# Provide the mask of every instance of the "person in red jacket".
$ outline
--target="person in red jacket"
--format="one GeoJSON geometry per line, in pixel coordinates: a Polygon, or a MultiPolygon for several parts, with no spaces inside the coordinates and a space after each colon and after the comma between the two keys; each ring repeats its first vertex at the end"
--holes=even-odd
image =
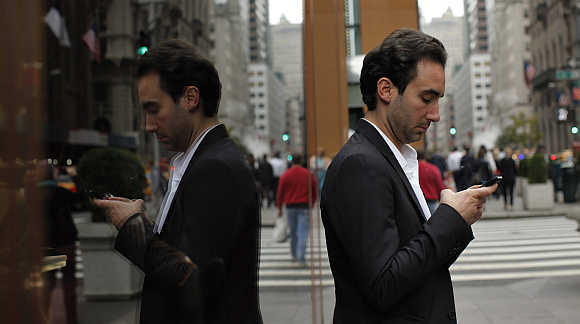
{"type": "Polygon", "coordinates": [[[306,244],[309,232],[309,208],[315,203],[317,195],[317,181],[312,173],[302,166],[302,156],[296,154],[292,161],[292,167],[283,173],[280,178],[277,190],[276,201],[279,210],[278,217],[282,217],[282,207],[285,206],[290,230],[291,252],[293,259],[302,265],[306,265],[305,258],[306,244]]]}
{"type": "Polygon", "coordinates": [[[418,149],[417,153],[419,176],[419,183],[426,200],[429,209],[432,215],[438,206],[441,192],[445,188],[442,182],[441,174],[437,166],[426,161],[424,152],[418,149]]]}

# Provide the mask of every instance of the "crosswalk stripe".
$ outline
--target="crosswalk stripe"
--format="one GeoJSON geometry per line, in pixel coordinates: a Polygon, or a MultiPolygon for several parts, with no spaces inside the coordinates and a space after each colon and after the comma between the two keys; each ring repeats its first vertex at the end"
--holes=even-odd
{"type": "Polygon", "coordinates": [[[560,270],[538,271],[533,271],[502,273],[495,273],[461,274],[451,273],[452,281],[456,282],[477,281],[497,280],[518,279],[527,279],[538,278],[555,277],[576,276],[580,276],[580,269],[572,269],[570,270],[560,270]]]}
{"type": "Polygon", "coordinates": [[[555,267],[576,266],[580,265],[580,260],[551,260],[547,261],[532,261],[526,262],[492,263],[464,264],[453,264],[449,270],[456,271],[462,271],[475,270],[486,271],[490,270],[511,269],[537,268],[544,267],[555,267]]]}

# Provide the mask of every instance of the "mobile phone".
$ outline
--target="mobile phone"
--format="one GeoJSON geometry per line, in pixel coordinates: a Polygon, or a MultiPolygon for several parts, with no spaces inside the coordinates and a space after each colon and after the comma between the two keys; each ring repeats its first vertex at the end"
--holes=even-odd
{"type": "Polygon", "coordinates": [[[495,176],[483,182],[482,185],[484,187],[488,187],[493,185],[497,183],[501,183],[503,178],[502,176],[495,176]]]}

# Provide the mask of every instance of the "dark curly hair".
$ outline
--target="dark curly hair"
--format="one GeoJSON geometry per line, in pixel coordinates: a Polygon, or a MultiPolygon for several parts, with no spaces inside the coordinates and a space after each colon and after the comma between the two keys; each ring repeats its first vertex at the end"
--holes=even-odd
{"type": "Polygon", "coordinates": [[[376,109],[377,99],[377,82],[380,78],[385,77],[389,78],[402,95],[407,86],[417,75],[417,63],[423,59],[427,59],[439,63],[445,68],[447,57],[447,53],[442,43],[437,39],[419,31],[408,29],[398,29],[386,37],[378,47],[370,51],[364,58],[360,79],[360,85],[363,101],[367,106],[370,111],[376,109]]]}
{"type": "Polygon", "coordinates": [[[198,54],[192,45],[184,41],[174,39],[161,42],[157,47],[153,48],[140,58],[137,69],[137,78],[140,78],[150,73],[155,72],[159,74],[160,80],[160,87],[171,96],[176,103],[183,94],[186,86],[195,86],[199,89],[204,115],[210,117],[217,115],[221,94],[221,83],[216,69],[212,63],[198,54]]]}

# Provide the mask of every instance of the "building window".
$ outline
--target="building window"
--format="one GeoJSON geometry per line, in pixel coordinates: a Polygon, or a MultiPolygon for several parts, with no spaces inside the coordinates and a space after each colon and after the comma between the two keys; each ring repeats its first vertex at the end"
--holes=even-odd
{"type": "Polygon", "coordinates": [[[254,98],[255,97],[255,93],[251,92],[253,93],[250,93],[250,98],[254,98]]]}
{"type": "Polygon", "coordinates": [[[475,73],[475,78],[481,78],[481,73],[477,72],[479,73],[475,73]]]}
{"type": "Polygon", "coordinates": [[[261,114],[257,117],[261,120],[263,120],[265,116],[262,114],[261,114]]]}
{"type": "Polygon", "coordinates": [[[477,117],[477,121],[481,122],[485,119],[483,117],[477,117]]]}
{"type": "Polygon", "coordinates": [[[481,84],[478,83],[474,86],[477,88],[481,88],[481,84]]]}
{"type": "Polygon", "coordinates": [[[481,65],[480,62],[474,62],[474,67],[479,67],[481,65]]]}
{"type": "Polygon", "coordinates": [[[483,107],[481,106],[477,106],[477,110],[480,111],[484,110],[483,109],[483,107]]]}
{"type": "Polygon", "coordinates": [[[491,73],[490,72],[486,72],[485,75],[487,78],[491,77],[491,73]]]}
{"type": "Polygon", "coordinates": [[[360,5],[359,0],[345,0],[345,34],[346,56],[352,56],[362,54],[361,46],[360,23],[360,5]]]}
{"type": "Polygon", "coordinates": [[[485,87],[487,88],[491,88],[491,84],[490,83],[486,83],[485,87]]]}
{"type": "Polygon", "coordinates": [[[477,100],[482,99],[482,95],[476,95],[476,99],[479,99],[477,100]]]}
{"type": "Polygon", "coordinates": [[[258,75],[260,76],[264,74],[263,71],[258,71],[257,74],[258,75]]]}
{"type": "Polygon", "coordinates": [[[258,87],[263,87],[264,85],[264,83],[262,82],[258,82],[257,86],[258,84],[258,87]]]}
{"type": "Polygon", "coordinates": [[[263,92],[259,92],[258,95],[258,97],[263,97],[264,95],[264,93],[263,92]]]}
{"type": "Polygon", "coordinates": [[[260,108],[264,108],[264,104],[262,103],[260,103],[258,107],[260,108]]]}

